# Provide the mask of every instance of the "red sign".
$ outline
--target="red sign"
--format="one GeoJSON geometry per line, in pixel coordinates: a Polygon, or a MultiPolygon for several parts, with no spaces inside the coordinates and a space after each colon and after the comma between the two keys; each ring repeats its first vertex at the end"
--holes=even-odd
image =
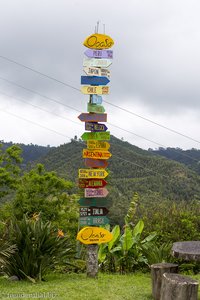
{"type": "Polygon", "coordinates": [[[79,187],[82,188],[100,188],[104,187],[107,183],[104,179],[79,179],[79,187]]]}
{"type": "Polygon", "coordinates": [[[85,161],[85,166],[93,168],[104,168],[104,169],[108,166],[108,162],[105,160],[96,159],[86,158],[85,161]]]}
{"type": "Polygon", "coordinates": [[[103,113],[82,113],[77,117],[83,122],[107,122],[107,114],[103,113]]]}

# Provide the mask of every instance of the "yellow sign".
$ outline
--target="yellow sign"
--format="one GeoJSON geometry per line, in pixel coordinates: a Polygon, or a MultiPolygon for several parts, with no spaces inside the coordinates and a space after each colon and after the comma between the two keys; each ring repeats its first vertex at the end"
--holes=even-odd
{"type": "Polygon", "coordinates": [[[106,160],[104,159],[109,159],[112,155],[109,151],[99,150],[93,150],[83,149],[83,158],[90,158],[97,159],[101,159],[106,160]]]}
{"type": "Polygon", "coordinates": [[[107,49],[111,48],[114,44],[114,42],[112,38],[108,36],[103,34],[99,34],[95,33],[87,37],[83,43],[83,45],[87,47],[87,48],[96,49],[107,49]]]}
{"type": "Polygon", "coordinates": [[[84,244],[95,244],[106,243],[112,240],[113,236],[112,233],[105,229],[100,227],[83,227],[85,228],[81,229],[77,235],[77,240],[78,240],[84,244]]]}
{"type": "Polygon", "coordinates": [[[95,149],[108,150],[110,148],[110,144],[107,142],[95,140],[87,140],[87,148],[90,149],[95,149]]]}
{"type": "Polygon", "coordinates": [[[79,178],[100,178],[98,179],[104,178],[108,176],[108,172],[104,169],[79,169],[79,178]]]}
{"type": "Polygon", "coordinates": [[[81,92],[84,94],[100,94],[98,95],[106,94],[104,95],[109,94],[109,87],[107,86],[82,86],[81,88],[81,92]]]}

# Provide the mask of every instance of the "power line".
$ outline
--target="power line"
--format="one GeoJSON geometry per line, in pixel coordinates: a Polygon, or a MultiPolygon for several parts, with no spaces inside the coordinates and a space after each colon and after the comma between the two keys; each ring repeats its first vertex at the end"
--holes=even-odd
{"type": "MultiPolygon", "coordinates": [[[[1,111],[7,114],[15,117],[22,120],[30,123],[52,132],[58,135],[62,136],[71,140],[71,137],[70,137],[59,132],[51,129],[36,122],[31,121],[23,117],[17,115],[13,113],[5,111],[4,109],[0,109],[0,111],[1,111]]],[[[147,168],[143,166],[128,160],[122,158],[118,156],[114,156],[117,158],[123,161],[136,166],[144,169],[148,171],[150,171],[157,175],[167,178],[169,178],[170,177],[163,174],[161,174],[151,169],[147,168]]],[[[83,144],[85,145],[85,143],[81,141],[77,141],[75,142],[83,144]]]]}
{"type": "MultiPolygon", "coordinates": [[[[189,136],[170,128],[152,120],[148,118],[144,117],[129,110],[117,105],[104,100],[104,102],[110,105],[119,109],[135,116],[151,123],[162,128],[172,132],[190,140],[191,140],[200,144],[200,141],[197,140],[189,136]]],[[[36,70],[21,63],[17,62],[16,61],[1,55],[0,54],[0,58],[1,58],[15,64],[25,68],[40,75],[57,82],[68,87],[78,91],[80,92],[80,89],[77,88],[69,84],[57,79],[53,77],[36,70]]]]}
{"type": "MultiPolygon", "coordinates": [[[[41,95],[40,96],[59,104],[76,111],[81,112],[81,111],[76,109],[61,102],[52,98],[50,98],[37,92],[33,90],[17,84],[14,82],[6,79],[2,77],[0,77],[0,79],[5,81],[9,83],[10,84],[16,85],[16,86],[26,90],[37,95],[41,95]]],[[[129,133],[135,136],[139,137],[143,139],[151,142],[158,145],[159,146],[167,148],[165,145],[158,143],[150,139],[144,137],[133,132],[108,122],[106,122],[110,125],[114,127],[129,133]]],[[[27,104],[37,108],[39,109],[50,113],[50,112],[35,105],[29,103],[23,100],[21,100],[12,96],[13,99],[14,98],[27,104]]],[[[191,157],[184,153],[181,153],[178,151],[174,149],[172,150],[180,155],[181,154],[181,155],[191,159],[191,160],[198,161],[198,160],[192,157],[191,157]]],[[[81,124],[77,122],[71,121],[72,122],[76,124],[81,124]]],[[[10,97],[12,97],[8,95],[4,93],[3,94],[9,97],[10,97]]],[[[58,116],[60,117],[59,114],[58,116]]],[[[62,116],[61,118],[63,118],[62,116]]]]}

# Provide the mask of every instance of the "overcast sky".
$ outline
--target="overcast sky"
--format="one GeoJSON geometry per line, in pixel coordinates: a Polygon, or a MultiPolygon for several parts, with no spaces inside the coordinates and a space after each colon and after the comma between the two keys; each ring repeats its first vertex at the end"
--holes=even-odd
{"type": "Polygon", "coordinates": [[[83,74],[82,67],[85,48],[82,44],[86,37],[94,32],[97,21],[99,21],[99,33],[103,33],[104,23],[106,33],[114,39],[115,43],[113,47],[114,55],[113,64],[109,68],[111,72],[110,95],[103,97],[107,103],[103,104],[108,115],[108,127],[112,134],[144,149],[161,147],[179,147],[185,149],[200,148],[200,139],[199,135],[200,121],[200,22],[199,14],[200,6],[199,0],[122,0],[104,0],[98,1],[84,0],[0,0],[0,140],[54,146],[69,142],[76,134],[79,138],[84,131],[84,124],[77,118],[80,112],[87,112],[87,103],[89,96],[80,93],[80,78],[83,74]],[[67,84],[62,84],[9,61],[4,58],[12,60],[52,77],[67,84]],[[181,136],[150,122],[145,119],[155,122],[189,137],[181,136]],[[121,107],[127,111],[121,110],[111,104],[121,107]]]}

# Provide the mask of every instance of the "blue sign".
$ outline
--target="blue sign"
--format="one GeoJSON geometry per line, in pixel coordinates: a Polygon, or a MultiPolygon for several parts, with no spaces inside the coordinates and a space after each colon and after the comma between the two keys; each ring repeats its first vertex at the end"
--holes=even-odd
{"type": "Polygon", "coordinates": [[[98,105],[102,104],[103,98],[102,100],[102,96],[101,96],[94,94],[90,96],[92,97],[90,99],[92,104],[97,104],[98,105]]]}
{"type": "Polygon", "coordinates": [[[81,76],[81,84],[84,85],[103,85],[103,86],[107,85],[110,81],[107,77],[99,76],[81,76]]]}

